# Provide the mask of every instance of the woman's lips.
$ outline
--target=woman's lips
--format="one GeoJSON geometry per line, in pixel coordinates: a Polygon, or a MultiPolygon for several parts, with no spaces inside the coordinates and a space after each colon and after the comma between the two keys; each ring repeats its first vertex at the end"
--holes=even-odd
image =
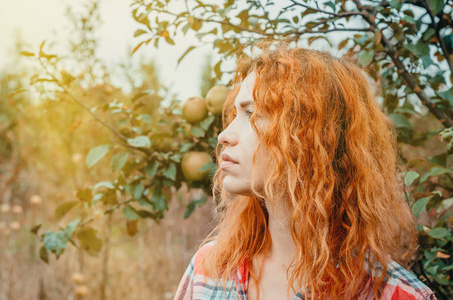
{"type": "Polygon", "coordinates": [[[223,161],[220,166],[221,169],[224,169],[229,167],[233,165],[235,165],[238,163],[234,163],[230,161],[223,161]]]}

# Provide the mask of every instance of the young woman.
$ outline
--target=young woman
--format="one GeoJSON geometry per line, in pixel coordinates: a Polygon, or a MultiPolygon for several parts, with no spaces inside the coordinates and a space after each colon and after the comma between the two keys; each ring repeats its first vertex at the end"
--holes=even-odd
{"type": "Polygon", "coordinates": [[[228,98],[223,111],[224,131],[218,136],[219,144],[216,153],[220,167],[214,177],[213,191],[219,201],[218,224],[191,261],[180,283],[175,299],[398,299],[436,299],[432,291],[402,266],[407,268],[416,251],[416,234],[413,216],[405,200],[398,173],[395,131],[390,120],[380,109],[360,68],[348,58],[336,58],[325,52],[293,47],[288,43],[261,42],[255,46],[262,52],[254,58],[244,56],[239,59],[233,82],[233,89],[228,98]]]}

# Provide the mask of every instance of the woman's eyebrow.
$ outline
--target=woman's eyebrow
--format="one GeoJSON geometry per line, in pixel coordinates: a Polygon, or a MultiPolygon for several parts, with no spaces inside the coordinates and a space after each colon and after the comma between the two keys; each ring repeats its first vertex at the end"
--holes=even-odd
{"type": "MultiPolygon", "coordinates": [[[[252,100],[247,100],[249,101],[244,101],[240,103],[240,106],[243,108],[249,105],[254,103],[254,101],[252,100]]],[[[235,109],[237,109],[236,106],[237,105],[234,105],[235,109]]]]}

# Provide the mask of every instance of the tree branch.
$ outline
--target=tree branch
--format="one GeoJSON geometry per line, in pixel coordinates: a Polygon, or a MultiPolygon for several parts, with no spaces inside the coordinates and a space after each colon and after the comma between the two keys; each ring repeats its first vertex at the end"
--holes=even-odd
{"type": "Polygon", "coordinates": [[[88,107],[74,96],[67,88],[59,84],[59,80],[51,73],[43,63],[40,57],[39,59],[38,59],[41,65],[44,69],[47,75],[51,76],[52,79],[56,82],[57,82],[58,86],[64,90],[62,91],[66,94],[77,103],[91,115],[95,120],[99,122],[112,132],[112,133],[120,139],[122,145],[133,150],[134,151],[141,151],[147,155],[147,157],[150,155],[154,155],[154,154],[142,148],[137,148],[133,147],[127,143],[127,138],[117,131],[112,127],[100,118],[94,113],[93,113],[89,107],[88,107]]]}
{"type": "MultiPolygon", "coordinates": [[[[381,43],[387,50],[386,52],[391,59],[398,70],[398,72],[404,80],[409,88],[418,96],[421,101],[433,114],[445,127],[452,127],[453,125],[451,121],[443,112],[436,108],[434,104],[431,100],[416,82],[413,76],[408,72],[403,64],[399,59],[399,55],[394,47],[386,37],[382,35],[381,43]]],[[[371,26],[375,31],[379,30],[375,21],[375,17],[370,14],[365,7],[361,4],[360,0],[353,0],[359,10],[362,12],[365,19],[371,26]]]]}
{"type": "MultiPolygon", "coordinates": [[[[425,0],[426,6],[425,8],[430,17],[431,21],[431,24],[429,24],[435,31],[437,39],[438,39],[441,50],[442,48],[443,55],[445,58],[449,67],[451,74],[453,74],[453,64],[451,60],[448,52],[443,38],[440,34],[440,30],[438,22],[437,25],[434,18],[434,17],[431,10],[430,11],[429,5],[425,0]]],[[[440,20],[443,17],[439,16],[440,20]]]]}
{"type": "Polygon", "coordinates": [[[296,0],[291,0],[291,1],[293,4],[285,8],[289,8],[295,6],[301,6],[303,7],[317,12],[326,14],[341,18],[342,17],[354,16],[358,15],[362,15],[362,13],[360,12],[353,12],[353,11],[338,13],[328,11],[313,7],[303,3],[295,1],[296,0]]]}

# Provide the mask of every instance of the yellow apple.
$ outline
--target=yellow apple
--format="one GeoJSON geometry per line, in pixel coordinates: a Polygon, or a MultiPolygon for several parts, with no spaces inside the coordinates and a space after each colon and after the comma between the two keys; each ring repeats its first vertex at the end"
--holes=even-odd
{"type": "Polygon", "coordinates": [[[196,181],[203,180],[209,174],[209,170],[202,172],[198,170],[208,163],[212,161],[211,155],[205,152],[189,151],[183,156],[181,163],[182,171],[185,178],[189,181],[196,181]]]}
{"type": "Polygon", "coordinates": [[[31,196],[30,200],[30,204],[37,206],[41,204],[42,203],[42,199],[41,196],[37,195],[32,195],[34,196],[31,196]]]}
{"type": "Polygon", "coordinates": [[[22,206],[18,205],[14,205],[12,209],[13,213],[17,214],[21,214],[23,213],[23,209],[22,206]]]}
{"type": "Polygon", "coordinates": [[[223,106],[227,98],[230,91],[226,86],[218,85],[216,86],[215,86],[209,90],[206,96],[207,107],[209,111],[213,113],[215,115],[220,115],[222,112],[223,106]]]}
{"type": "Polygon", "coordinates": [[[11,230],[16,231],[20,230],[21,226],[21,225],[19,221],[11,221],[9,227],[10,225],[11,230]]]}
{"type": "Polygon", "coordinates": [[[85,280],[85,278],[83,274],[79,272],[74,272],[71,277],[72,281],[76,284],[82,284],[85,280]]]}
{"type": "Polygon", "coordinates": [[[202,120],[206,117],[207,113],[206,103],[204,99],[201,97],[191,97],[184,102],[182,109],[182,116],[186,121],[190,123],[194,123],[202,120]]]}
{"type": "Polygon", "coordinates": [[[80,285],[82,286],[77,286],[75,290],[75,294],[79,297],[84,297],[88,295],[88,288],[84,285],[80,285]]]}

